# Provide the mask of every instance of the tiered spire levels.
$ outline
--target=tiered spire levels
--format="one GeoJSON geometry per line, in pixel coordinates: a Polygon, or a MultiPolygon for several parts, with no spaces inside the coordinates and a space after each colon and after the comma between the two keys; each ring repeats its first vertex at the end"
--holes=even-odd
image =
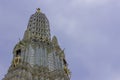
{"type": "Polygon", "coordinates": [[[7,74],[6,74],[4,79],[2,80],[70,80],[70,71],[69,71],[67,62],[65,58],[64,49],[63,51],[60,47],[56,36],[53,36],[52,41],[51,38],[50,31],[49,22],[46,16],[40,10],[40,8],[37,8],[36,12],[32,15],[31,16],[29,20],[28,27],[27,25],[27,30],[25,31],[24,38],[16,44],[16,45],[13,51],[13,58],[12,63],[9,69],[7,74]]]}
{"type": "Polygon", "coordinates": [[[49,22],[46,16],[45,17],[45,13],[44,15],[40,10],[40,8],[37,8],[37,10],[35,14],[34,14],[30,17],[26,32],[25,33],[24,39],[25,37],[26,39],[26,35],[28,39],[36,39],[36,41],[50,41],[51,37],[50,32],[49,22]]]}

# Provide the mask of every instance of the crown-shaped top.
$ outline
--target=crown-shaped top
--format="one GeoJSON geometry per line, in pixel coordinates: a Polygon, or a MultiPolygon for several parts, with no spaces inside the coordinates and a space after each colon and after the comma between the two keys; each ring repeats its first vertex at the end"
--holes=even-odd
{"type": "Polygon", "coordinates": [[[32,14],[29,20],[29,22],[27,28],[28,33],[25,34],[30,34],[29,37],[31,38],[33,38],[38,39],[36,38],[40,39],[45,40],[50,40],[51,38],[50,31],[49,22],[45,14],[41,12],[40,13],[40,8],[37,8],[37,9],[36,13],[32,14]]]}
{"type": "Polygon", "coordinates": [[[37,8],[37,12],[40,13],[40,8],[37,8]]]}

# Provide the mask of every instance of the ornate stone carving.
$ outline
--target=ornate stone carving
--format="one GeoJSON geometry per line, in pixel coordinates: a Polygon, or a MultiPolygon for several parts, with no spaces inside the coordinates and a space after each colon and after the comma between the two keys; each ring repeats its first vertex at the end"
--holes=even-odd
{"type": "Polygon", "coordinates": [[[46,16],[41,12],[39,8],[38,8],[35,14],[33,14],[30,18],[27,28],[27,30],[25,31],[23,39],[17,43],[13,51],[13,58],[11,66],[9,68],[8,72],[3,80],[70,80],[69,76],[70,74],[70,72],[67,65],[67,61],[65,59],[64,50],[61,50],[60,45],[59,47],[58,41],[56,37],[57,36],[53,36],[52,41],[51,38],[50,30],[49,26],[49,22],[46,16]]]}

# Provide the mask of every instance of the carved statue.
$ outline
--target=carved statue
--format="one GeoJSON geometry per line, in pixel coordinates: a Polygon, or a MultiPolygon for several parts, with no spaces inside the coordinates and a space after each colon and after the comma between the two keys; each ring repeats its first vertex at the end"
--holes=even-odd
{"type": "Polygon", "coordinates": [[[13,63],[15,67],[19,64],[20,64],[21,58],[19,55],[15,57],[13,63]]]}

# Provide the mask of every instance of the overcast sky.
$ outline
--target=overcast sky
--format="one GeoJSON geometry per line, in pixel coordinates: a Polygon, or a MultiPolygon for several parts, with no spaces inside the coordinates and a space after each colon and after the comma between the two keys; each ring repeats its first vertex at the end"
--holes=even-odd
{"type": "Polygon", "coordinates": [[[120,0],[0,0],[0,80],[2,79],[7,72],[12,60],[12,52],[15,45],[19,40],[19,38],[22,39],[24,32],[26,29],[30,15],[34,13],[35,13],[36,8],[40,7],[42,12],[45,13],[49,20],[50,24],[51,32],[52,36],[56,35],[62,48],[65,48],[65,52],[67,60],[69,64],[69,68],[71,69],[72,75],[71,80],[120,80],[120,0]]]}

